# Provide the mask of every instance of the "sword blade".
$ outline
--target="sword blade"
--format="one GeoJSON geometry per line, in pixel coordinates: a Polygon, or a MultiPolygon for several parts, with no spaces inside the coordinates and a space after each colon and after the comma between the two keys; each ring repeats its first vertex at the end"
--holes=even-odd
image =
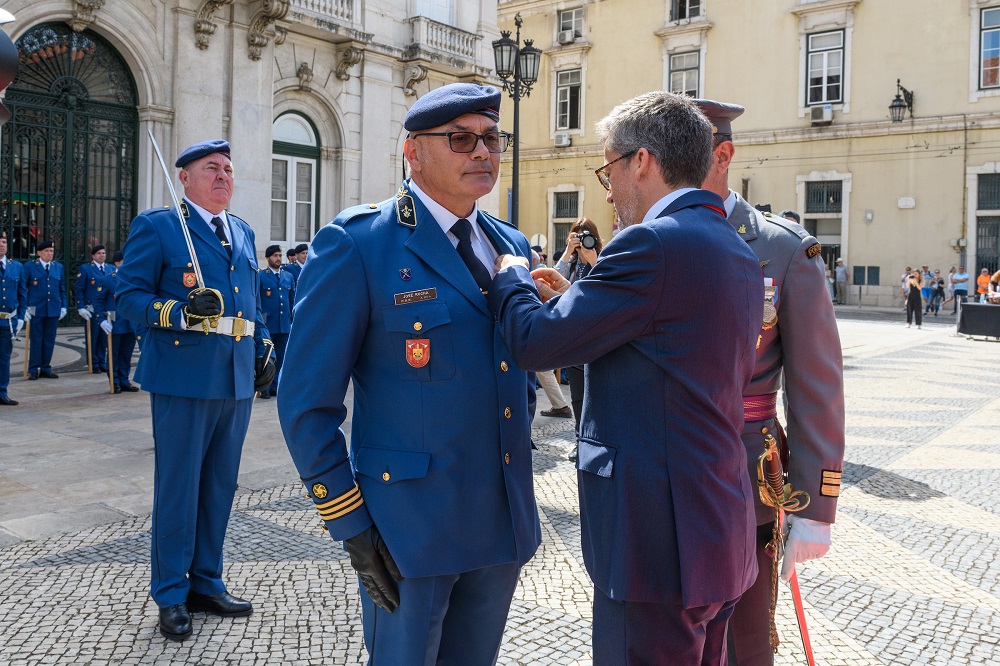
{"type": "Polygon", "coordinates": [[[175,211],[185,240],[194,270],[198,288],[204,291],[205,285],[200,266],[186,222],[181,214],[181,209],[180,202],[173,184],[171,175],[165,163],[157,143],[150,128],[147,128],[147,132],[152,144],[152,146],[163,171],[165,178],[174,206],[175,211]]]}
{"type": "Polygon", "coordinates": [[[797,577],[797,572],[793,571],[789,583],[798,625],[803,646],[804,653],[809,666],[815,666],[815,663],[807,626],[804,608],[797,577]]]}

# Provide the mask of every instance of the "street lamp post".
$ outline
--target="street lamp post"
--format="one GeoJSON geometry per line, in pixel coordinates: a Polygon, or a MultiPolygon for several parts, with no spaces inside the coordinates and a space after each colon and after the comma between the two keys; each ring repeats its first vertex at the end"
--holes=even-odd
{"type": "Polygon", "coordinates": [[[503,90],[512,97],[514,106],[513,127],[513,144],[512,197],[509,215],[511,224],[518,228],[519,166],[519,102],[521,97],[530,95],[531,86],[537,81],[541,51],[533,46],[533,40],[526,39],[523,48],[520,43],[520,30],[523,23],[519,12],[515,17],[516,34],[512,41],[510,31],[501,31],[501,38],[492,42],[497,74],[502,82],[503,90]]]}

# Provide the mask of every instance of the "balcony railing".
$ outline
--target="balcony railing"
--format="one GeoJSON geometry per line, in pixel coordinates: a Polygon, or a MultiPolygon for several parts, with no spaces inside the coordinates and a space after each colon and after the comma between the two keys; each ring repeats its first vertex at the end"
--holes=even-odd
{"type": "Polygon", "coordinates": [[[407,52],[413,57],[428,56],[436,56],[451,59],[458,59],[475,63],[477,55],[477,44],[482,37],[427,18],[422,16],[418,16],[406,20],[411,24],[411,35],[412,43],[407,52]]]}
{"type": "Polygon", "coordinates": [[[290,0],[290,13],[298,12],[317,19],[350,24],[353,20],[353,0],[290,0]]]}

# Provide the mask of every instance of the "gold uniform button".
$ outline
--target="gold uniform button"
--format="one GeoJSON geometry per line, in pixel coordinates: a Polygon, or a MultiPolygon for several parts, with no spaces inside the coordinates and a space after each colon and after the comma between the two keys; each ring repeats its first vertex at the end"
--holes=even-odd
{"type": "Polygon", "coordinates": [[[421,331],[423,327],[422,323],[421,322],[418,322],[414,323],[413,327],[415,331],[421,331]]]}
{"type": "Polygon", "coordinates": [[[510,419],[511,417],[511,409],[507,406],[504,411],[504,414],[505,418],[510,419]]]}
{"type": "Polygon", "coordinates": [[[174,343],[175,346],[179,346],[179,340],[175,340],[174,343]]]}
{"type": "Polygon", "coordinates": [[[237,293],[239,292],[239,288],[238,287],[234,287],[234,292],[237,293]]]}
{"type": "Polygon", "coordinates": [[[500,367],[503,372],[507,372],[509,367],[506,361],[501,361],[500,366],[500,367]]]}
{"type": "Polygon", "coordinates": [[[192,267],[192,263],[189,262],[187,265],[187,267],[192,267]]]}
{"type": "Polygon", "coordinates": [[[235,267],[233,266],[231,266],[231,271],[235,270],[235,267]]]}
{"type": "Polygon", "coordinates": [[[390,480],[390,473],[387,471],[382,474],[382,477],[383,481],[387,481],[386,482],[390,480]]]}
{"type": "Polygon", "coordinates": [[[238,317],[242,317],[242,311],[238,311],[237,315],[238,317]]]}
{"type": "Polygon", "coordinates": [[[505,464],[509,464],[510,462],[510,454],[506,452],[504,458],[505,464]]]}
{"type": "Polygon", "coordinates": [[[241,336],[235,336],[235,342],[239,342],[241,340],[241,336]]]}

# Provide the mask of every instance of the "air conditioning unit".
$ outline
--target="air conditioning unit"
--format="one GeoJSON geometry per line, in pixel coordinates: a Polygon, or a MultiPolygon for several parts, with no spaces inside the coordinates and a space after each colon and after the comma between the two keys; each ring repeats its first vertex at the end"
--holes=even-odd
{"type": "Polygon", "coordinates": [[[811,107],[810,112],[811,124],[814,126],[821,126],[830,125],[833,120],[833,112],[832,105],[824,105],[822,106],[815,106],[811,107]]]}
{"type": "Polygon", "coordinates": [[[556,133],[554,136],[554,146],[562,148],[571,146],[571,138],[569,133],[556,133]]]}
{"type": "Polygon", "coordinates": [[[576,38],[575,30],[569,29],[571,30],[563,30],[558,33],[557,40],[559,44],[569,44],[574,42],[576,38]]]}

